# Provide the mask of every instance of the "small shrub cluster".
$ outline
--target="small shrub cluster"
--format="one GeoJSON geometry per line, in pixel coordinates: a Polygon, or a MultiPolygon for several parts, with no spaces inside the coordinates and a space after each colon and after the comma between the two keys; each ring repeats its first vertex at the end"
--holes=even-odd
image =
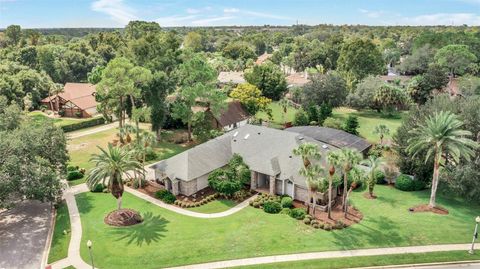
{"type": "Polygon", "coordinates": [[[385,175],[383,171],[377,170],[374,175],[376,183],[377,184],[385,184],[388,182],[385,179],[385,175]]]}
{"type": "Polygon", "coordinates": [[[291,210],[290,216],[298,220],[303,220],[305,218],[306,214],[306,210],[303,208],[295,208],[291,210]]]}
{"type": "Polygon", "coordinates": [[[276,202],[280,204],[281,200],[281,197],[275,195],[271,195],[262,193],[263,194],[258,195],[255,199],[250,201],[250,205],[256,208],[263,208],[265,203],[268,202],[276,202]]]}
{"type": "Polygon", "coordinates": [[[246,199],[251,195],[250,191],[243,189],[238,191],[233,194],[233,199],[237,201],[242,201],[246,199]]]}
{"type": "Polygon", "coordinates": [[[280,211],[282,210],[282,207],[280,203],[276,201],[266,201],[263,206],[263,208],[264,212],[272,214],[276,214],[281,212],[280,211]]]}
{"type": "Polygon", "coordinates": [[[141,184],[141,186],[144,187],[148,185],[148,181],[142,178],[136,178],[138,179],[133,179],[132,187],[136,189],[138,189],[140,186],[140,182],[141,184]]]}
{"type": "Polygon", "coordinates": [[[175,202],[177,197],[167,190],[163,189],[161,190],[160,190],[155,193],[155,197],[159,199],[168,204],[171,204],[175,202]]]}
{"type": "Polygon", "coordinates": [[[424,183],[421,181],[412,179],[412,178],[407,175],[403,174],[402,174],[397,177],[395,184],[395,187],[400,190],[405,191],[418,191],[424,189],[425,187],[424,183]]]}
{"type": "Polygon", "coordinates": [[[286,196],[281,199],[281,204],[282,208],[292,208],[293,206],[293,199],[291,197],[287,196],[286,196]]]}
{"type": "Polygon", "coordinates": [[[207,196],[201,200],[192,202],[190,201],[185,201],[177,200],[173,203],[176,205],[180,207],[185,208],[197,207],[208,203],[209,202],[213,201],[219,197],[219,195],[220,194],[217,193],[207,196]]]}
{"type": "Polygon", "coordinates": [[[104,191],[106,188],[106,186],[101,183],[98,184],[97,183],[91,191],[92,192],[104,192],[104,191]]]}
{"type": "Polygon", "coordinates": [[[81,168],[80,168],[77,166],[68,166],[67,169],[67,179],[68,181],[75,180],[83,178],[85,173],[85,169],[81,168]]]}
{"type": "Polygon", "coordinates": [[[105,119],[102,117],[98,117],[83,121],[65,125],[61,127],[64,132],[69,132],[81,129],[95,126],[104,124],[105,123],[105,119]]]}
{"type": "Polygon", "coordinates": [[[331,224],[321,222],[316,219],[315,219],[310,215],[306,215],[304,219],[303,220],[304,224],[309,225],[316,229],[322,229],[328,231],[338,227],[344,227],[343,222],[339,221],[336,222],[338,223],[334,225],[336,226],[332,226],[331,224]]]}

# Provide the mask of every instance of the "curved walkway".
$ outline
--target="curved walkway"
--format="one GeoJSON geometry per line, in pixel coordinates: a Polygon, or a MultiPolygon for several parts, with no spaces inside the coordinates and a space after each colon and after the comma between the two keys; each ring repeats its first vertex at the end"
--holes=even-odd
{"type": "Polygon", "coordinates": [[[76,186],[69,188],[64,192],[64,197],[66,201],[69,212],[71,227],[71,237],[68,249],[68,257],[59,261],[53,263],[51,266],[52,269],[61,269],[67,267],[71,265],[78,269],[89,268],[93,267],[83,261],[80,255],[80,251],[82,234],[82,229],[80,217],[75,197],[76,194],[88,191],[86,184],[81,184],[76,186]]]}
{"type": "Polygon", "coordinates": [[[232,208],[222,212],[209,214],[207,213],[201,213],[195,212],[174,206],[163,202],[159,200],[141,192],[126,186],[124,190],[140,198],[150,202],[158,206],[176,213],[192,217],[201,218],[219,218],[228,216],[233,214],[243,209],[248,206],[250,200],[255,199],[256,195],[253,196],[232,208]]]}

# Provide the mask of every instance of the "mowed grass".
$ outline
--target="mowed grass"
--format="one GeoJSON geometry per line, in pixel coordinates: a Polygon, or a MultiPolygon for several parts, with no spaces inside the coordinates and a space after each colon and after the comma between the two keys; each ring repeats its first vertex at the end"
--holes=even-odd
{"type": "Polygon", "coordinates": [[[61,203],[56,212],[55,224],[52,239],[51,246],[48,259],[48,263],[52,263],[67,257],[68,255],[68,248],[71,236],[70,231],[70,223],[68,207],[65,203],[61,203]],[[67,234],[64,234],[64,231],[67,231],[67,234]]]}
{"type": "MultiPolygon", "coordinates": [[[[407,112],[402,112],[395,116],[388,117],[381,113],[371,110],[364,110],[360,111],[344,107],[334,108],[332,113],[332,117],[339,119],[343,121],[347,118],[348,115],[353,115],[358,117],[359,125],[359,134],[370,142],[377,143],[380,141],[379,136],[373,133],[376,126],[382,124],[386,125],[390,130],[390,134],[384,137],[385,140],[391,139],[393,135],[400,126],[404,117],[407,115],[407,112]]],[[[272,111],[273,120],[270,122],[270,126],[274,128],[283,128],[284,123],[283,118],[283,108],[276,102],[272,102],[269,106],[272,111]]],[[[293,107],[288,107],[287,112],[285,115],[285,122],[293,122],[297,110],[293,107]]],[[[268,115],[263,112],[258,112],[256,117],[265,121],[269,120],[268,115]]]]}
{"type": "Polygon", "coordinates": [[[80,122],[84,121],[89,119],[73,118],[66,118],[68,117],[60,118],[50,118],[42,112],[40,111],[33,111],[29,113],[28,112],[28,116],[34,120],[36,122],[41,123],[49,121],[51,121],[56,125],[60,127],[62,126],[80,122]]]}
{"type": "Polygon", "coordinates": [[[388,135],[385,135],[384,139],[391,139],[393,135],[400,126],[404,117],[406,116],[406,112],[402,112],[395,116],[389,117],[375,111],[370,110],[360,111],[353,109],[342,107],[333,110],[333,117],[344,120],[350,115],[358,116],[359,128],[358,130],[360,135],[365,138],[370,142],[379,142],[380,140],[379,136],[373,133],[376,126],[381,124],[385,125],[389,128],[390,132],[388,135]]]}
{"type": "Polygon", "coordinates": [[[219,199],[210,202],[206,204],[199,207],[187,208],[188,210],[201,213],[216,213],[225,211],[232,208],[236,206],[237,204],[235,201],[223,199],[219,199]]]}
{"type": "MultiPolygon", "coordinates": [[[[105,148],[114,140],[119,139],[116,137],[117,129],[115,128],[68,140],[68,149],[70,157],[69,165],[78,166],[89,170],[95,166],[95,164],[89,161],[93,154],[97,154],[101,152],[98,147],[105,148]]],[[[157,159],[149,161],[148,163],[152,163],[175,155],[189,148],[189,146],[162,141],[156,144],[155,151],[157,154],[157,159]]],[[[85,182],[85,177],[78,180],[69,181],[69,185],[77,185],[85,182]]],[[[148,125],[143,125],[142,128],[148,128],[148,125]]],[[[134,138],[135,134],[131,134],[132,138],[134,138]]]]}
{"type": "Polygon", "coordinates": [[[403,192],[387,186],[377,186],[375,191],[379,199],[373,200],[364,199],[362,192],[353,192],[351,201],[364,215],[364,220],[344,230],[326,231],[314,229],[286,215],[265,213],[261,210],[250,207],[228,217],[215,219],[201,219],[184,216],[161,208],[128,194],[124,195],[123,203],[125,208],[132,208],[141,212],[145,220],[143,224],[126,228],[113,228],[104,224],[103,219],[107,213],[115,209],[115,200],[110,194],[94,193],[84,193],[76,196],[82,221],[83,235],[81,246],[81,255],[85,261],[89,261],[88,252],[85,244],[88,239],[93,240],[96,267],[105,268],[155,268],[222,260],[260,256],[316,251],[437,244],[450,243],[466,243],[470,242],[474,218],[480,209],[478,205],[467,204],[461,200],[438,197],[438,204],[449,210],[450,215],[438,215],[431,213],[409,213],[408,208],[415,205],[428,203],[429,192],[403,192]]]}
{"type": "Polygon", "coordinates": [[[473,256],[466,251],[448,251],[446,252],[432,252],[422,253],[390,255],[356,257],[344,258],[337,258],[313,260],[265,264],[252,266],[236,267],[234,268],[251,269],[270,269],[283,268],[294,269],[298,268],[307,269],[324,269],[347,268],[361,267],[380,266],[394,265],[415,264],[445,262],[480,260],[480,253],[476,252],[473,256]]]}

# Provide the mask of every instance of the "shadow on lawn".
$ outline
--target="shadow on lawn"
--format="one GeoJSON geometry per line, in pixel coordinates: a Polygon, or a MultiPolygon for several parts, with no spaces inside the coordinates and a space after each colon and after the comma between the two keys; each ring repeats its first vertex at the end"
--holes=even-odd
{"type": "Polygon", "coordinates": [[[344,249],[348,249],[361,248],[367,245],[392,246],[398,246],[405,243],[406,239],[397,232],[400,228],[398,224],[386,217],[375,217],[362,220],[360,223],[340,231],[332,233],[335,241],[335,244],[340,246],[344,249]]]}
{"type": "Polygon", "coordinates": [[[126,227],[116,228],[112,230],[113,234],[120,237],[116,241],[128,240],[127,243],[129,245],[134,243],[138,246],[142,246],[144,243],[149,245],[153,242],[158,242],[160,238],[164,237],[164,233],[166,230],[166,225],[168,221],[158,215],[154,215],[151,211],[143,214],[144,219],[142,223],[131,227],[126,227]]]}

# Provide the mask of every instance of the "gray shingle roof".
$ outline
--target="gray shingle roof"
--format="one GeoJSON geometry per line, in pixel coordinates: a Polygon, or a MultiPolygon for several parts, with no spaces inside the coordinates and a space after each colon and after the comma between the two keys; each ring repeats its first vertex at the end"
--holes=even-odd
{"type": "MultiPolygon", "coordinates": [[[[329,149],[336,148],[329,145],[327,148],[322,147],[323,143],[318,142],[318,141],[294,132],[287,132],[275,129],[247,124],[241,127],[166,160],[156,163],[152,167],[172,179],[177,178],[185,181],[189,181],[201,176],[209,173],[218,168],[222,167],[228,163],[234,153],[241,155],[246,164],[254,171],[273,176],[277,176],[281,179],[292,179],[297,185],[305,186],[305,179],[297,173],[303,164],[301,157],[293,155],[292,150],[305,142],[311,142],[319,145],[319,149],[324,157],[329,149]]],[[[323,157],[322,162],[326,162],[323,157]]]]}
{"type": "Polygon", "coordinates": [[[286,131],[297,133],[310,137],[320,142],[332,145],[339,148],[347,147],[356,149],[362,152],[366,150],[372,146],[364,139],[341,130],[330,128],[315,126],[298,126],[296,127],[287,128],[286,131]]]}

